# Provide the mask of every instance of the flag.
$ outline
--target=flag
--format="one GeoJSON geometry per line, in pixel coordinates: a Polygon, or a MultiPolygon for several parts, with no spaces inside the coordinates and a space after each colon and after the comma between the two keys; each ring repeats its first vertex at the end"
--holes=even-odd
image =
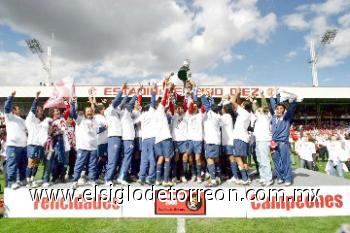
{"type": "Polygon", "coordinates": [[[54,84],[54,88],[52,96],[46,101],[44,105],[44,109],[49,108],[66,108],[66,99],[70,99],[71,97],[75,96],[75,86],[74,81],[70,76],[59,81],[54,84]]]}

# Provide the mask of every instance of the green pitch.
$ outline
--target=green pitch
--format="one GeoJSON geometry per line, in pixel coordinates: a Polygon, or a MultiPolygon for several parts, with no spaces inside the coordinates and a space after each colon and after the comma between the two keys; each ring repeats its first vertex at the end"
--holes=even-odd
{"type": "MultiPolygon", "coordinates": [[[[29,233],[50,233],[58,232],[77,233],[81,232],[85,233],[124,232],[122,233],[133,232],[159,232],[164,233],[177,231],[177,221],[175,218],[171,219],[70,219],[10,219],[0,218],[0,233],[4,232],[9,233],[20,233],[24,232],[29,233]]],[[[242,233],[245,232],[279,232],[283,233],[294,232],[315,232],[322,233],[335,232],[343,223],[350,223],[350,216],[348,217],[313,217],[291,218],[275,218],[253,219],[209,219],[205,218],[201,219],[187,219],[185,222],[186,232],[219,232],[238,232],[242,233]]],[[[321,172],[323,172],[325,167],[325,162],[319,162],[318,164],[321,172]]],[[[4,177],[0,173],[0,182],[2,189],[4,186],[4,177]]],[[[38,178],[40,178],[42,171],[42,167],[38,173],[38,178]]],[[[295,167],[299,166],[297,157],[295,157],[296,164],[295,167]]],[[[346,178],[350,178],[350,174],[346,173],[346,178]]],[[[4,194],[0,192],[0,197],[4,194]]]]}

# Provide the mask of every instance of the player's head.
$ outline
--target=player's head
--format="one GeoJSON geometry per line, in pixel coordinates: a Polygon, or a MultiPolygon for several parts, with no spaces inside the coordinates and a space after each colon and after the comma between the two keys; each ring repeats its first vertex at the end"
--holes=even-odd
{"type": "Polygon", "coordinates": [[[248,100],[246,100],[241,103],[241,107],[245,109],[246,111],[251,112],[252,110],[252,103],[248,100]]]}
{"type": "Polygon", "coordinates": [[[21,115],[21,109],[18,105],[14,105],[16,106],[13,106],[12,111],[13,114],[19,116],[21,115]]]}
{"type": "Polygon", "coordinates": [[[96,106],[96,112],[102,115],[104,115],[105,108],[103,104],[104,103],[98,103],[96,106]]]}
{"type": "Polygon", "coordinates": [[[59,108],[54,108],[52,111],[51,115],[52,119],[55,119],[53,120],[58,119],[61,117],[61,112],[59,108]]]}
{"type": "Polygon", "coordinates": [[[94,115],[94,112],[92,108],[90,107],[86,107],[84,111],[84,114],[87,119],[92,119],[94,115]]]}
{"type": "Polygon", "coordinates": [[[276,105],[275,112],[276,116],[279,117],[283,116],[284,112],[285,114],[286,107],[283,103],[279,103],[276,105]]]}
{"type": "Polygon", "coordinates": [[[39,106],[38,106],[36,110],[36,117],[40,119],[41,120],[43,120],[45,117],[44,111],[43,107],[39,106]]]}
{"type": "Polygon", "coordinates": [[[175,110],[177,114],[178,113],[180,115],[182,115],[184,112],[184,108],[181,106],[177,106],[175,110]]]}

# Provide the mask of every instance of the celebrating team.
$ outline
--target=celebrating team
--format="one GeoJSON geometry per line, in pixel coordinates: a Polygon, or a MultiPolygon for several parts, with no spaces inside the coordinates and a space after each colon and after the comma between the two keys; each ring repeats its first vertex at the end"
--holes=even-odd
{"type": "Polygon", "coordinates": [[[170,186],[178,182],[196,181],[200,184],[206,177],[208,181],[204,186],[213,187],[218,185],[229,176],[229,182],[245,185],[251,184],[248,168],[247,157],[254,151],[256,155],[256,162],[260,177],[259,182],[264,186],[272,185],[275,176],[279,184],[291,185],[293,181],[290,157],[289,132],[296,105],[296,98],[282,103],[276,90],[270,90],[267,94],[270,99],[270,106],[261,91],[262,102],[260,107],[254,97],[241,98],[239,89],[231,96],[226,96],[216,105],[210,91],[206,91],[200,96],[193,82],[189,80],[185,82],[183,95],[176,93],[174,84],[165,79],[161,96],[157,97],[160,92],[155,84],[152,89],[150,104],[142,105],[142,86],[131,98],[126,83],[106,109],[103,103],[97,103],[90,97],[91,106],[86,107],[82,113],[77,111],[77,98],[72,98],[64,111],[57,108],[51,109],[46,117],[43,107],[37,105],[40,92],[37,93],[30,110],[25,120],[21,118],[21,109],[17,106],[13,106],[15,91],[7,100],[4,107],[7,132],[6,151],[7,158],[6,165],[7,170],[6,179],[8,186],[15,189],[22,185],[33,187],[39,186],[35,179],[40,162],[44,161],[43,186],[47,187],[54,182],[72,181],[74,189],[81,183],[82,175],[87,176],[90,184],[98,184],[100,179],[104,177],[104,182],[111,187],[115,183],[125,185],[137,177],[140,184],[150,184],[170,186]],[[270,161],[270,153],[274,164],[274,175],[272,171],[270,161]],[[251,146],[254,140],[255,149],[251,146]]]}

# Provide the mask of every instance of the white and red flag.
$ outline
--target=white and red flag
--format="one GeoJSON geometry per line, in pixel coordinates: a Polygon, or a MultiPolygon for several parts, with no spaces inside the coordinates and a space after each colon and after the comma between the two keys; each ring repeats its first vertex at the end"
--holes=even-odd
{"type": "Polygon", "coordinates": [[[59,81],[54,84],[54,89],[51,97],[46,101],[44,105],[44,109],[47,108],[66,108],[66,103],[65,103],[68,98],[68,101],[71,97],[75,96],[75,86],[74,79],[70,77],[67,77],[59,81]]]}

